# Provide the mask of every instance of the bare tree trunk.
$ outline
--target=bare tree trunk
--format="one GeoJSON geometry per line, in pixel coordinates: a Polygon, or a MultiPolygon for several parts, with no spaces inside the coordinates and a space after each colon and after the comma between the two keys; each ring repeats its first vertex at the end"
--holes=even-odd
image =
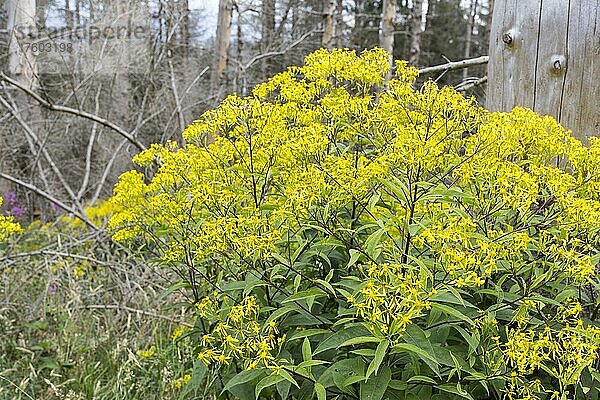
{"type": "Polygon", "coordinates": [[[38,28],[43,29],[46,27],[47,16],[46,13],[46,8],[48,1],[49,0],[39,0],[35,3],[37,3],[36,11],[37,23],[38,28]]]}
{"type": "Polygon", "coordinates": [[[25,47],[20,45],[19,40],[24,39],[30,33],[36,30],[35,18],[36,14],[36,5],[35,0],[7,0],[5,4],[8,19],[9,45],[9,73],[20,82],[32,89],[36,89],[38,85],[37,76],[37,67],[35,58],[32,52],[29,50],[24,51],[25,47]]]}
{"type": "Polygon", "coordinates": [[[410,35],[410,49],[409,62],[411,65],[418,66],[421,50],[421,39],[423,28],[423,0],[413,0],[413,6],[411,14],[410,35]]]}
{"type": "Polygon", "coordinates": [[[89,23],[92,24],[94,23],[95,19],[95,0],[89,0],[89,23]]]}
{"type": "Polygon", "coordinates": [[[70,33],[73,28],[73,14],[70,8],[70,4],[69,0],[65,0],[65,20],[67,29],[70,33]]]}
{"type": "Polygon", "coordinates": [[[77,27],[81,25],[80,3],[82,1],[80,0],[74,0],[75,4],[74,24],[77,27]]]}
{"type": "Polygon", "coordinates": [[[396,0],[384,0],[382,12],[379,39],[380,47],[390,53],[389,64],[390,62],[390,72],[387,74],[386,81],[390,79],[393,65],[394,35],[394,30],[397,2],[396,0]]]}
{"type": "MultiPolygon", "coordinates": [[[[272,49],[275,30],[275,20],[276,0],[263,0],[262,3],[261,15],[262,19],[261,46],[261,53],[266,53],[272,49]]],[[[272,74],[272,61],[270,57],[265,57],[262,61],[262,78],[263,80],[272,74]]]]}
{"type": "Polygon", "coordinates": [[[189,0],[180,0],[179,3],[180,8],[179,13],[181,18],[180,35],[181,40],[180,44],[181,48],[181,53],[184,59],[187,59],[189,54],[190,40],[190,17],[189,0]]]}
{"type": "Polygon", "coordinates": [[[229,51],[229,41],[231,37],[231,18],[233,10],[233,0],[219,0],[219,14],[217,18],[217,35],[215,39],[215,56],[212,77],[212,83],[211,92],[218,97],[221,91],[221,87],[225,73],[225,69],[227,66],[227,54],[229,51]]]}
{"type": "Polygon", "coordinates": [[[214,65],[212,75],[211,90],[213,95],[219,95],[227,64],[231,33],[231,28],[233,4],[233,0],[219,0],[218,20],[216,33],[214,65]]]}
{"type": "Polygon", "coordinates": [[[332,50],[334,46],[336,34],[336,0],[323,0],[323,24],[322,47],[332,50]]]}
{"type": "MultiPolygon", "coordinates": [[[[471,54],[473,31],[474,25],[477,9],[478,4],[478,0],[471,0],[471,1],[467,23],[465,43],[464,59],[470,58],[471,54]]],[[[468,68],[463,69],[463,80],[467,79],[468,75],[468,68]]]]}
{"type": "Polygon", "coordinates": [[[335,16],[336,31],[335,35],[335,46],[339,48],[343,46],[344,41],[342,37],[343,23],[343,0],[337,0],[337,6],[335,16]]]}
{"type": "Polygon", "coordinates": [[[235,6],[237,16],[236,27],[237,30],[236,35],[236,57],[237,65],[235,77],[235,83],[234,85],[236,92],[240,92],[242,96],[245,96],[247,91],[246,83],[247,81],[246,76],[246,72],[243,66],[244,56],[243,58],[244,46],[243,33],[240,13],[237,3],[235,6]]]}

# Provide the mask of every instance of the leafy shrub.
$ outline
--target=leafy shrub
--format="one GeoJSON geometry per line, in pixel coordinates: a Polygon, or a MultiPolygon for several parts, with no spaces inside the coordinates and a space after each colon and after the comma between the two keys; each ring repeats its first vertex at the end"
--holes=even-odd
{"type": "Polygon", "coordinates": [[[239,398],[395,399],[520,398],[535,399],[598,398],[598,349],[600,339],[597,267],[600,259],[600,139],[592,139],[586,148],[554,120],[518,107],[509,113],[490,113],[448,87],[440,88],[428,81],[419,91],[412,88],[417,72],[398,61],[396,78],[385,84],[388,54],[378,48],[358,55],[347,50],[318,51],[307,57],[305,67],[293,67],[256,87],[250,97],[231,96],[184,131],[187,146],[154,146],[133,159],[142,167],[157,168],[149,181],[137,170],[123,174],[111,200],[119,210],[111,221],[115,241],[129,241],[159,255],[157,262],[177,272],[182,282],[172,288],[188,288],[191,300],[188,309],[195,327],[185,334],[195,343],[197,358],[209,367],[203,385],[211,386],[215,396],[228,392],[239,398]]]}

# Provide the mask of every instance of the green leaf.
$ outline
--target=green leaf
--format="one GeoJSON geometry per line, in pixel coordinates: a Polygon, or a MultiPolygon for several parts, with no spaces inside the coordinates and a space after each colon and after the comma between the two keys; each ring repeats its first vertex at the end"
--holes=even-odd
{"type": "Polygon", "coordinates": [[[392,379],[389,383],[389,387],[392,389],[401,391],[406,390],[408,386],[407,383],[408,382],[397,380],[392,379]]]}
{"type": "Polygon", "coordinates": [[[300,363],[293,368],[295,372],[297,368],[298,369],[320,365],[329,363],[328,361],[322,360],[311,359],[311,360],[304,361],[300,363]]]}
{"type": "Polygon", "coordinates": [[[395,199],[404,205],[408,205],[408,196],[410,191],[406,185],[402,181],[395,177],[391,177],[389,180],[385,179],[381,179],[382,183],[396,195],[395,199]]]}
{"type": "Polygon", "coordinates": [[[300,387],[293,377],[287,371],[282,369],[282,370],[279,371],[279,375],[281,376],[286,380],[298,388],[300,388],[300,387]]]}
{"type": "Polygon", "coordinates": [[[416,375],[418,376],[414,376],[409,379],[408,379],[407,383],[420,382],[431,383],[429,384],[435,385],[438,383],[433,379],[429,377],[420,375],[416,375]]]}
{"type": "Polygon", "coordinates": [[[317,400],[326,400],[326,391],[324,386],[320,383],[319,382],[315,382],[314,387],[315,392],[317,396],[317,400]]]}
{"type": "Polygon", "coordinates": [[[307,329],[295,331],[288,336],[288,341],[308,337],[330,333],[332,332],[330,330],[322,329],[318,329],[314,328],[316,329],[307,329]]]}
{"type": "Polygon", "coordinates": [[[366,357],[374,357],[375,355],[375,349],[364,349],[360,348],[362,349],[358,349],[350,351],[351,354],[353,354],[366,357]]]}
{"type": "Polygon", "coordinates": [[[353,266],[358,260],[361,254],[358,250],[354,249],[350,249],[349,251],[350,257],[349,261],[346,267],[347,268],[349,268],[353,266]]]}
{"type": "Polygon", "coordinates": [[[289,297],[282,301],[282,304],[285,303],[303,300],[306,299],[318,297],[326,297],[328,296],[322,289],[314,288],[303,291],[297,293],[289,296],[289,297]]]}
{"type": "Polygon", "coordinates": [[[379,229],[373,233],[365,240],[364,247],[365,251],[371,259],[377,259],[377,258],[381,252],[381,242],[382,242],[381,238],[388,230],[384,227],[379,229]]]}
{"type": "Polygon", "coordinates": [[[354,375],[347,377],[342,383],[341,388],[344,389],[358,382],[362,382],[366,380],[364,375],[354,375]]]}
{"type": "Polygon", "coordinates": [[[281,375],[269,375],[260,380],[257,385],[255,389],[255,398],[258,399],[262,390],[268,387],[275,385],[280,382],[285,380],[285,378],[281,375]]]}
{"type": "Polygon", "coordinates": [[[350,339],[355,337],[364,336],[370,334],[370,333],[364,326],[360,325],[354,325],[333,333],[333,334],[323,340],[317,347],[314,351],[312,355],[316,355],[323,352],[328,350],[337,348],[341,344],[350,339]]]}
{"type": "Polygon", "coordinates": [[[159,302],[174,292],[183,289],[187,289],[191,287],[191,286],[188,282],[182,281],[174,284],[168,287],[162,291],[158,299],[159,302]]]}
{"type": "Polygon", "coordinates": [[[338,346],[338,348],[341,347],[358,344],[369,343],[378,343],[382,341],[380,340],[382,339],[371,336],[361,336],[353,338],[347,340],[338,346]]]}
{"type": "Polygon", "coordinates": [[[222,284],[220,287],[222,291],[227,292],[235,291],[244,289],[246,285],[246,282],[242,281],[230,281],[232,282],[227,282],[222,284]]]}
{"type": "Polygon", "coordinates": [[[334,296],[336,296],[336,292],[332,285],[328,282],[324,280],[320,279],[317,279],[314,281],[322,285],[334,296]]]}
{"type": "Polygon", "coordinates": [[[437,388],[443,391],[450,393],[455,394],[459,396],[470,400],[474,400],[472,396],[467,392],[461,388],[460,383],[455,384],[450,383],[446,384],[438,385],[437,388]]]}
{"type": "Polygon", "coordinates": [[[305,337],[302,345],[302,349],[303,361],[310,361],[312,358],[312,354],[310,342],[308,338],[309,337],[305,337]]]}
{"type": "Polygon", "coordinates": [[[475,334],[471,335],[463,328],[459,326],[454,326],[454,327],[461,335],[467,342],[469,345],[469,351],[468,353],[469,355],[474,353],[479,345],[480,341],[480,340],[479,336],[475,334]]]}
{"type": "Polygon", "coordinates": [[[298,306],[294,305],[289,305],[278,309],[273,312],[268,318],[265,323],[266,326],[270,323],[268,322],[274,321],[290,312],[294,311],[298,311],[298,306]]]}
{"type": "Polygon", "coordinates": [[[356,376],[362,376],[364,381],[365,362],[359,357],[339,360],[333,364],[322,373],[318,380],[325,387],[329,387],[335,385],[342,390],[346,381],[351,377],[356,376]]]}
{"type": "Polygon", "coordinates": [[[277,392],[278,392],[281,398],[281,400],[286,400],[288,397],[291,386],[290,382],[286,380],[279,382],[276,385],[277,392]]]}
{"type": "Polygon", "coordinates": [[[391,371],[389,367],[385,366],[380,372],[380,374],[376,375],[369,380],[360,384],[360,400],[381,400],[391,380],[391,371]]]}
{"type": "Polygon", "coordinates": [[[208,371],[206,364],[200,360],[196,360],[193,365],[192,373],[192,377],[189,383],[185,386],[184,393],[186,394],[191,392],[200,387],[200,383],[201,384],[205,376],[208,371]]]}
{"type": "Polygon", "coordinates": [[[248,382],[253,380],[264,373],[264,370],[255,369],[250,371],[244,370],[232,377],[225,385],[221,393],[229,390],[234,387],[248,382]]]}
{"type": "Polygon", "coordinates": [[[431,307],[435,309],[439,310],[446,314],[466,322],[470,325],[473,326],[474,324],[473,320],[454,308],[443,304],[431,302],[431,307]]]}
{"type": "Polygon", "coordinates": [[[391,354],[393,354],[405,352],[409,352],[413,353],[425,361],[428,361],[438,366],[439,366],[439,362],[437,360],[434,355],[430,354],[426,351],[412,344],[406,343],[399,343],[401,344],[394,345],[392,349],[391,354]]]}
{"type": "Polygon", "coordinates": [[[243,291],[243,295],[245,296],[249,294],[254,288],[267,285],[267,282],[260,280],[253,280],[251,281],[246,283],[246,284],[243,291]]]}
{"type": "Polygon", "coordinates": [[[367,380],[373,373],[377,374],[377,373],[386,353],[389,346],[389,342],[386,338],[379,343],[376,350],[374,358],[369,365],[367,369],[366,376],[367,380]]]}

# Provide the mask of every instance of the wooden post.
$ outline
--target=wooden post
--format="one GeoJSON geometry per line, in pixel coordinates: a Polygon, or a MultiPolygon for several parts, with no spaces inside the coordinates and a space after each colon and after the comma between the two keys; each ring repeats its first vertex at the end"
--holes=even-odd
{"type": "Polygon", "coordinates": [[[509,111],[516,106],[528,107],[541,114],[554,116],[564,127],[572,130],[575,136],[584,141],[591,136],[600,136],[600,6],[597,0],[564,1],[560,0],[496,0],[494,5],[489,54],[487,107],[493,111],[509,111]]]}

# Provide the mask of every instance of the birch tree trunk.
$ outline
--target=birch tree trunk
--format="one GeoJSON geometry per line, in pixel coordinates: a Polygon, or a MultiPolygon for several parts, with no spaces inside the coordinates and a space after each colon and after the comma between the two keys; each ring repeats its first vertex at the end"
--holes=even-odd
{"type": "Polygon", "coordinates": [[[323,24],[322,47],[332,50],[335,45],[336,31],[336,0],[323,0],[323,24]]]}
{"type": "Polygon", "coordinates": [[[219,6],[217,28],[216,32],[214,64],[212,73],[211,88],[212,94],[218,97],[220,92],[224,77],[228,59],[228,53],[230,42],[233,4],[233,0],[219,0],[219,6]]]}
{"type": "Polygon", "coordinates": [[[394,25],[396,12],[397,2],[396,0],[384,0],[383,3],[380,31],[380,47],[387,51],[391,54],[393,54],[394,40],[394,25]]]}
{"type": "Polygon", "coordinates": [[[385,50],[390,54],[389,62],[390,66],[390,70],[386,77],[386,81],[390,80],[393,66],[393,62],[394,58],[393,54],[394,46],[394,26],[397,4],[397,0],[384,0],[383,5],[379,37],[380,47],[385,50]]]}
{"type": "MultiPolygon", "coordinates": [[[[26,39],[31,32],[35,35],[36,27],[35,18],[37,13],[35,0],[5,0],[5,9],[7,16],[7,29],[9,37],[9,44],[8,71],[11,76],[20,83],[31,90],[36,91],[39,87],[37,59],[26,43],[32,43],[26,39]]],[[[37,122],[41,120],[41,109],[35,104],[31,104],[31,100],[24,94],[19,91],[14,94],[14,104],[20,104],[29,105],[18,112],[18,118],[30,124],[29,128],[33,131],[35,127],[29,122],[37,122]]],[[[41,161],[37,162],[35,166],[15,160],[24,160],[28,158],[13,154],[13,162],[7,163],[6,157],[0,157],[0,171],[19,170],[20,173],[28,173],[38,167],[43,175],[41,161]]],[[[38,150],[27,135],[25,135],[29,146],[17,148],[18,152],[35,154],[38,150]]],[[[10,190],[10,184],[0,179],[0,192],[6,192],[10,190]]]]}
{"type": "Polygon", "coordinates": [[[31,89],[36,89],[39,85],[37,78],[37,64],[33,53],[29,50],[24,50],[27,46],[22,46],[20,42],[29,34],[36,30],[35,18],[36,14],[36,5],[35,0],[6,0],[5,6],[7,14],[8,22],[7,26],[9,35],[9,61],[8,66],[10,74],[23,84],[27,86],[31,89]]]}
{"type": "Polygon", "coordinates": [[[423,0],[413,0],[413,6],[411,14],[410,33],[410,48],[409,63],[414,66],[418,66],[421,50],[421,40],[423,28],[423,0]]]}

